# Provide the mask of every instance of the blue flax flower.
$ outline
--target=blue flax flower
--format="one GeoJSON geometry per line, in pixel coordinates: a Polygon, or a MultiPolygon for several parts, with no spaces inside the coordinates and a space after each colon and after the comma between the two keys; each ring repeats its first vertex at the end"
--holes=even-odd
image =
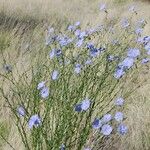
{"type": "Polygon", "coordinates": [[[80,22],[78,20],[75,24],[76,27],[80,26],[80,22]]]}
{"type": "Polygon", "coordinates": [[[115,105],[118,106],[122,106],[124,103],[124,99],[121,97],[117,98],[115,101],[115,105]]]}
{"type": "Polygon", "coordinates": [[[115,120],[119,122],[123,121],[124,116],[122,112],[116,112],[114,118],[115,120]]]}
{"type": "Polygon", "coordinates": [[[55,49],[52,49],[49,54],[50,59],[53,59],[55,56],[55,49]]]}
{"type": "Polygon", "coordinates": [[[77,47],[81,47],[84,41],[84,39],[79,39],[76,44],[77,47]]]}
{"type": "Polygon", "coordinates": [[[91,103],[89,99],[86,98],[86,99],[82,101],[82,105],[81,106],[82,110],[86,111],[88,108],[89,110],[90,104],[91,103]]]}
{"type": "Polygon", "coordinates": [[[60,150],[65,150],[65,146],[66,145],[62,144],[61,143],[60,150]]]}
{"type": "Polygon", "coordinates": [[[100,5],[100,10],[102,11],[106,11],[104,12],[108,11],[106,9],[106,4],[104,3],[100,5]]]}
{"type": "Polygon", "coordinates": [[[126,58],[120,63],[119,63],[118,67],[123,69],[124,70],[129,69],[134,65],[134,61],[136,61],[132,58],[128,57],[126,58]]]}
{"type": "Polygon", "coordinates": [[[90,106],[91,103],[89,99],[85,98],[87,99],[84,100],[80,103],[75,105],[75,111],[79,112],[88,110],[90,106]]]}
{"type": "Polygon", "coordinates": [[[45,83],[47,82],[43,81],[39,83],[37,87],[38,90],[40,90],[45,87],[45,83]]]}
{"type": "Polygon", "coordinates": [[[120,124],[117,129],[117,130],[119,133],[119,134],[123,135],[127,133],[128,131],[128,129],[126,125],[122,124],[120,124]]]}
{"type": "Polygon", "coordinates": [[[116,79],[120,79],[125,73],[126,72],[122,69],[124,68],[121,68],[117,67],[116,72],[115,70],[114,76],[116,79]]]}
{"type": "Polygon", "coordinates": [[[122,28],[126,28],[130,25],[127,19],[125,17],[121,22],[121,26],[122,28]]]}
{"type": "Polygon", "coordinates": [[[101,133],[106,136],[110,135],[111,134],[113,129],[112,128],[109,124],[104,124],[106,125],[103,125],[101,129],[101,133]]]}
{"type": "Polygon", "coordinates": [[[80,104],[76,104],[75,107],[75,111],[80,112],[82,111],[81,104],[82,106],[81,102],[80,104]]]}
{"type": "Polygon", "coordinates": [[[26,114],[25,110],[23,106],[20,106],[17,111],[20,117],[22,117],[26,115],[26,114]]]}
{"type": "Polygon", "coordinates": [[[78,74],[81,72],[81,65],[80,64],[76,64],[75,67],[74,71],[77,75],[78,74]]]}
{"type": "Polygon", "coordinates": [[[42,121],[41,123],[41,119],[37,114],[32,116],[31,116],[28,122],[28,125],[31,130],[33,127],[37,127],[41,125],[42,121]]]}
{"type": "Polygon", "coordinates": [[[51,75],[52,80],[57,80],[59,75],[59,72],[56,70],[54,70],[51,75]]]}
{"type": "Polygon", "coordinates": [[[49,95],[49,88],[47,87],[45,87],[41,89],[40,93],[42,98],[44,98],[44,99],[48,97],[49,95]]]}
{"type": "Polygon", "coordinates": [[[150,58],[146,58],[142,59],[141,63],[144,64],[145,64],[149,62],[150,62],[150,58]]]}
{"type": "Polygon", "coordinates": [[[112,118],[111,114],[105,114],[101,119],[101,120],[103,124],[107,123],[112,120],[112,118]]]}
{"type": "Polygon", "coordinates": [[[99,129],[102,125],[102,121],[100,119],[96,118],[95,118],[92,124],[93,129],[99,129]]]}
{"type": "Polygon", "coordinates": [[[136,48],[132,48],[128,49],[128,51],[127,56],[131,58],[137,58],[140,54],[140,50],[136,48]]]}

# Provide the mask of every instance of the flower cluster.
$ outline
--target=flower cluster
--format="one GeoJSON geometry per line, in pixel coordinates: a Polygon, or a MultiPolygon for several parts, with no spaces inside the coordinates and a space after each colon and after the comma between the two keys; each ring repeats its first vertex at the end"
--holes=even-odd
{"type": "MultiPolygon", "coordinates": [[[[114,117],[110,114],[105,114],[101,119],[97,118],[95,118],[92,124],[92,128],[95,129],[100,129],[100,131],[103,135],[107,136],[111,134],[113,130],[113,128],[110,124],[113,120],[119,123],[118,127],[117,128],[117,132],[118,130],[119,134],[123,135],[127,133],[128,129],[124,124],[122,124],[123,119],[124,121],[124,114],[122,112],[118,111],[117,111],[114,116],[114,117]]],[[[115,105],[118,106],[122,106],[124,102],[124,99],[120,97],[121,98],[117,98],[115,101],[115,105]]]]}

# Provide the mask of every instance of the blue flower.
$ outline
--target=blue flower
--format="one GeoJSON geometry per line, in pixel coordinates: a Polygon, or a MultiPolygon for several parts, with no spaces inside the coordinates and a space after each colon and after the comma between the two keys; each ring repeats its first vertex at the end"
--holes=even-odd
{"type": "Polygon", "coordinates": [[[68,28],[69,31],[74,31],[75,29],[76,28],[72,25],[69,25],[68,28]]]}
{"type": "Polygon", "coordinates": [[[81,39],[77,41],[76,45],[77,47],[81,47],[84,41],[84,39],[81,39]]]}
{"type": "Polygon", "coordinates": [[[95,129],[99,129],[102,125],[102,123],[100,119],[96,118],[95,119],[92,124],[92,127],[95,129]]]}
{"type": "Polygon", "coordinates": [[[80,64],[76,64],[75,67],[74,71],[77,75],[78,74],[81,72],[81,65],[80,64]]]}
{"type": "Polygon", "coordinates": [[[111,42],[113,46],[121,44],[119,42],[119,40],[115,39],[111,41],[111,42]]]}
{"type": "Polygon", "coordinates": [[[118,66],[120,68],[124,70],[129,69],[133,66],[135,60],[132,58],[128,57],[124,59],[118,66]]]}
{"type": "Polygon", "coordinates": [[[121,97],[117,98],[115,101],[115,105],[118,106],[122,106],[124,103],[124,99],[121,97]]]}
{"type": "Polygon", "coordinates": [[[12,71],[12,66],[7,64],[6,63],[3,67],[6,72],[7,73],[13,72],[12,71]]]}
{"type": "Polygon", "coordinates": [[[130,6],[129,9],[130,12],[135,13],[136,13],[136,9],[135,6],[130,6]]]}
{"type": "Polygon", "coordinates": [[[33,127],[37,127],[41,125],[42,121],[41,123],[41,119],[37,114],[32,116],[31,117],[28,122],[28,125],[31,130],[33,127]]]}
{"type": "Polygon", "coordinates": [[[100,51],[98,49],[94,48],[92,49],[90,49],[90,55],[91,57],[95,57],[99,55],[100,53],[100,51]]]}
{"type": "Polygon", "coordinates": [[[111,114],[105,114],[101,119],[101,120],[103,124],[107,123],[112,120],[112,118],[111,114]]]}
{"type": "Polygon", "coordinates": [[[50,59],[53,59],[55,56],[55,49],[54,50],[53,48],[49,54],[50,59]]]}
{"type": "Polygon", "coordinates": [[[116,121],[121,122],[123,120],[124,116],[122,112],[116,112],[115,116],[114,117],[116,121]]]}
{"type": "Polygon", "coordinates": [[[130,25],[127,19],[125,17],[121,22],[121,26],[122,28],[126,28],[130,25]]]}
{"type": "Polygon", "coordinates": [[[122,124],[120,124],[117,129],[117,130],[119,133],[119,134],[123,135],[127,133],[128,131],[128,129],[126,125],[122,124]]]}
{"type": "Polygon", "coordinates": [[[78,29],[74,32],[77,37],[80,35],[81,31],[81,30],[78,29]]]}
{"type": "Polygon", "coordinates": [[[80,32],[79,37],[79,39],[82,39],[87,36],[87,34],[84,30],[83,32],[80,32]]]}
{"type": "Polygon", "coordinates": [[[62,51],[59,49],[55,51],[55,55],[58,57],[60,57],[62,55],[62,51]]]}
{"type": "Polygon", "coordinates": [[[60,150],[65,150],[65,146],[66,145],[62,144],[61,143],[60,150]]]}
{"type": "Polygon", "coordinates": [[[44,99],[48,97],[49,95],[49,88],[48,87],[44,87],[41,91],[40,93],[42,98],[44,98],[44,99]]]}
{"type": "Polygon", "coordinates": [[[22,117],[26,115],[26,114],[25,110],[23,106],[20,106],[17,111],[20,117],[22,117]]]}
{"type": "Polygon", "coordinates": [[[111,62],[116,59],[115,58],[113,55],[109,55],[108,57],[107,55],[107,59],[110,63],[111,62]]]}
{"type": "Polygon", "coordinates": [[[145,58],[143,59],[142,59],[141,63],[144,64],[148,63],[150,60],[150,58],[145,58]]]}
{"type": "Polygon", "coordinates": [[[87,99],[84,100],[80,103],[75,105],[75,111],[79,112],[88,110],[90,106],[91,103],[89,99],[85,98],[87,99]]]}
{"type": "Polygon", "coordinates": [[[145,44],[144,48],[146,49],[144,50],[150,51],[150,42],[146,44],[145,44]]]}
{"type": "Polygon", "coordinates": [[[137,42],[138,41],[140,43],[145,45],[150,42],[150,36],[146,36],[144,37],[140,38],[142,37],[138,38],[137,42]]]}
{"type": "Polygon", "coordinates": [[[93,44],[89,43],[88,45],[87,43],[87,47],[89,50],[89,54],[91,57],[95,57],[99,55],[100,54],[100,50],[96,48],[95,48],[93,44]]]}
{"type": "Polygon", "coordinates": [[[87,111],[85,110],[89,109],[91,103],[89,99],[86,98],[86,99],[82,101],[82,105],[81,106],[82,110],[87,111]]]}
{"type": "Polygon", "coordinates": [[[131,58],[137,58],[140,54],[140,50],[136,48],[132,48],[128,49],[128,51],[127,56],[131,58]]]}
{"type": "Polygon", "coordinates": [[[150,36],[145,36],[143,39],[143,40],[145,44],[150,42],[150,36]]]}
{"type": "Polygon", "coordinates": [[[72,42],[73,40],[74,39],[70,39],[70,38],[66,36],[62,36],[61,38],[60,36],[58,40],[61,47],[66,46],[72,42]]]}
{"type": "Polygon", "coordinates": [[[56,70],[53,71],[51,76],[52,80],[57,80],[59,75],[59,72],[56,70]]]}
{"type": "Polygon", "coordinates": [[[113,129],[112,128],[109,124],[104,124],[106,125],[103,125],[101,129],[101,133],[106,136],[110,135],[111,134],[113,129]]]}
{"type": "Polygon", "coordinates": [[[80,26],[80,22],[78,20],[75,24],[76,27],[80,26]]]}
{"type": "Polygon", "coordinates": [[[135,32],[137,35],[141,35],[143,31],[143,29],[141,28],[137,28],[136,27],[135,32]]]}
{"type": "Polygon", "coordinates": [[[45,87],[45,83],[47,82],[43,81],[39,83],[37,87],[38,91],[39,90],[45,87]]]}
{"type": "Polygon", "coordinates": [[[82,111],[81,104],[82,106],[81,102],[80,104],[76,104],[75,107],[75,111],[80,112],[82,111]]]}
{"type": "Polygon", "coordinates": [[[120,79],[125,73],[126,72],[122,69],[124,68],[120,68],[118,67],[115,72],[114,75],[114,76],[116,79],[120,79]]]}
{"type": "Polygon", "coordinates": [[[102,11],[106,11],[106,4],[104,3],[100,5],[100,10],[102,11]]]}
{"type": "Polygon", "coordinates": [[[93,63],[91,59],[89,59],[85,61],[85,65],[91,65],[93,63]]]}

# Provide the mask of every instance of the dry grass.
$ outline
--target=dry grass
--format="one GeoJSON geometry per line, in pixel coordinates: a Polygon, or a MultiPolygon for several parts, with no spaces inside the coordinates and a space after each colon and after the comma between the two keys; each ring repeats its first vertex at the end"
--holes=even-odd
{"type": "MultiPolygon", "coordinates": [[[[39,32],[38,28],[43,29],[49,25],[54,25],[59,24],[58,28],[65,28],[66,24],[68,24],[77,20],[81,21],[82,24],[82,28],[84,28],[88,25],[93,27],[103,21],[105,16],[101,13],[100,15],[98,8],[98,4],[105,1],[93,0],[0,0],[0,13],[3,13],[6,17],[10,19],[10,26],[12,21],[11,19],[13,18],[17,20],[17,25],[12,31],[8,33],[11,45],[6,51],[13,52],[13,54],[11,62],[16,62],[18,66],[20,72],[22,69],[20,62],[24,64],[28,65],[27,61],[31,62],[28,56],[25,59],[23,54],[27,51],[26,44],[27,39],[21,40],[25,42],[23,42],[18,46],[20,35],[14,38],[14,34],[16,30],[20,29],[21,31],[19,33],[24,29],[24,23],[28,25],[31,20],[34,26],[33,36],[34,38],[33,42],[38,41],[38,38],[45,32],[39,32]],[[19,55],[16,51],[17,48],[19,51],[19,55]],[[24,61],[21,60],[24,59],[24,61]]],[[[127,121],[126,121],[129,126],[130,131],[127,137],[125,137],[115,145],[116,149],[115,150],[150,150],[150,118],[150,111],[149,107],[150,103],[150,96],[149,92],[150,88],[150,80],[146,85],[140,89],[138,95],[134,95],[127,100],[129,103],[127,106],[126,114],[127,116],[127,121]]],[[[118,4],[119,3],[112,3],[117,1],[115,0],[105,0],[106,3],[108,3],[109,10],[109,18],[112,19],[119,17],[129,16],[129,12],[126,11],[129,5],[129,3],[132,4],[132,2],[126,3],[122,2],[118,4]]],[[[144,18],[147,20],[148,24],[145,29],[144,34],[150,34],[150,29],[149,25],[150,21],[150,4],[146,2],[137,1],[136,4],[139,9],[139,18],[144,18]]],[[[22,150],[21,143],[17,134],[16,134],[16,129],[11,125],[9,136],[9,140],[16,149],[17,150],[22,150]]],[[[0,113],[1,115],[0,122],[9,122],[10,114],[4,108],[4,103],[2,100],[0,108],[1,109],[0,113]]],[[[9,146],[4,144],[2,148],[0,146],[0,149],[5,150],[11,150],[9,146]]],[[[0,22],[1,25],[5,22],[0,22]]],[[[37,45],[35,49],[40,45],[37,45]]],[[[4,24],[7,25],[7,22],[4,24]]],[[[0,64],[2,63],[0,60],[0,64]]],[[[150,72],[147,73],[150,74],[150,72]]]]}

